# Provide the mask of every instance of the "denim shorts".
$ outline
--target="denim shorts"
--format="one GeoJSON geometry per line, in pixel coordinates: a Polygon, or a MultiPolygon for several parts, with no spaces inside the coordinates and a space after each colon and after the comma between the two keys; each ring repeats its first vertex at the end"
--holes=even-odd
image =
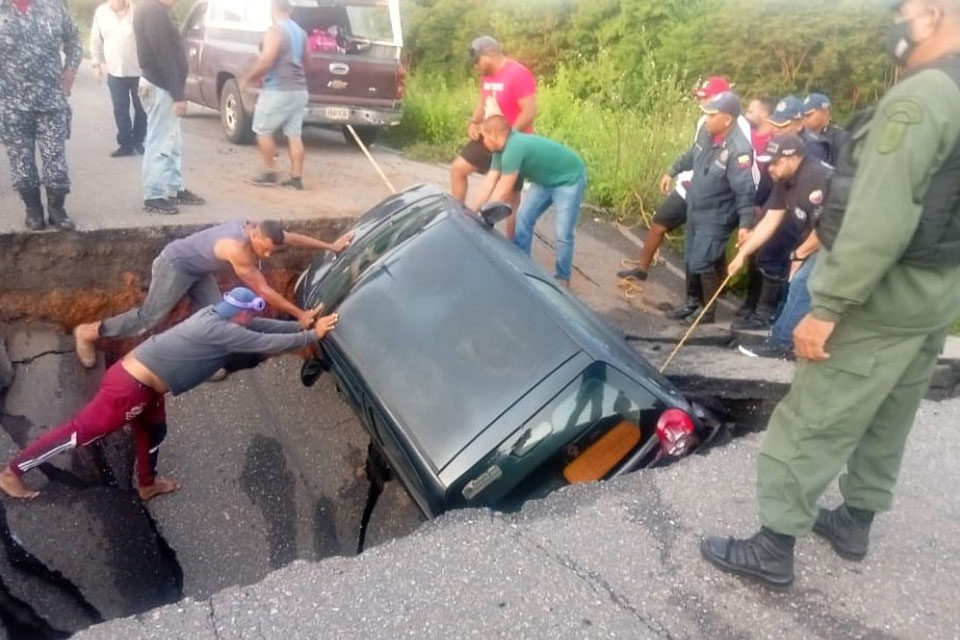
{"type": "Polygon", "coordinates": [[[310,99],[307,90],[285,90],[265,89],[260,93],[255,109],[252,126],[253,131],[258,135],[271,135],[281,128],[284,135],[290,138],[297,138],[301,136],[304,111],[310,99]]]}

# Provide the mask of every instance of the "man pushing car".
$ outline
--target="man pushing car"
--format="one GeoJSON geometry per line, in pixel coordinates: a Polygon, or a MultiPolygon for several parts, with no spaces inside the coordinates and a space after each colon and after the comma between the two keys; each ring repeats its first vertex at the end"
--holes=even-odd
{"type": "MultiPolygon", "coordinates": [[[[146,501],[158,495],[175,491],[180,487],[172,478],[156,477],[158,449],[167,432],[164,397],[168,393],[179,395],[197,386],[226,364],[229,357],[237,353],[272,354],[297,350],[320,341],[337,323],[337,314],[318,317],[311,329],[302,330],[298,322],[255,318],[266,306],[266,301],[247,288],[238,287],[225,294],[220,302],[202,309],[180,324],[145,341],[106,371],[96,396],[74,417],[28,444],[0,473],[0,489],[9,496],[17,498],[35,498],[39,493],[28,488],[21,479],[22,475],[62,453],[80,446],[86,446],[130,423],[134,437],[139,498],[146,501]]],[[[315,319],[321,311],[319,307],[310,312],[315,319]]]]}

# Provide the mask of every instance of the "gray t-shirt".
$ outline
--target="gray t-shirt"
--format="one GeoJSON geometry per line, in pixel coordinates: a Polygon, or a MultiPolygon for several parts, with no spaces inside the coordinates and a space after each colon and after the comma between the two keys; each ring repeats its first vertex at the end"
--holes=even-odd
{"type": "Polygon", "coordinates": [[[183,322],[160,334],[151,337],[133,351],[133,355],[168,386],[174,396],[189,390],[207,380],[226,363],[228,356],[237,353],[253,353],[274,354],[299,349],[319,341],[314,330],[303,331],[297,322],[256,318],[246,328],[223,318],[211,306],[200,310],[183,322]]]}
{"type": "Polygon", "coordinates": [[[194,233],[184,238],[173,241],[165,247],[161,254],[169,260],[180,272],[194,276],[202,276],[208,274],[217,273],[224,270],[229,266],[228,262],[221,260],[214,255],[214,250],[216,243],[225,238],[232,238],[244,243],[247,239],[245,220],[235,219],[194,233]]]}

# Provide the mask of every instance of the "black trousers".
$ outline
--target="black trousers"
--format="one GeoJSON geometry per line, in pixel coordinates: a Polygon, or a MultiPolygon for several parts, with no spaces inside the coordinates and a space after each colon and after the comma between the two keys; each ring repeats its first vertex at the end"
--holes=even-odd
{"type": "Polygon", "coordinates": [[[139,77],[119,77],[108,75],[107,82],[113,105],[113,112],[117,128],[117,142],[119,146],[131,149],[137,146],[142,146],[146,135],[147,117],[138,95],[138,89],[139,77]],[[132,104],[133,110],[132,120],[130,110],[132,104]]]}

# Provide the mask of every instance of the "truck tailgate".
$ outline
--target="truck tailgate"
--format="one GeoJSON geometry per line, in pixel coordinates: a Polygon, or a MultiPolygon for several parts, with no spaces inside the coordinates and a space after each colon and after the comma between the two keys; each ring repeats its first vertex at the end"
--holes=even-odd
{"type": "Polygon", "coordinates": [[[371,107],[392,108],[398,100],[398,88],[400,69],[400,62],[393,58],[379,58],[347,54],[325,53],[311,53],[314,69],[306,76],[311,103],[330,104],[346,104],[371,107]]]}

